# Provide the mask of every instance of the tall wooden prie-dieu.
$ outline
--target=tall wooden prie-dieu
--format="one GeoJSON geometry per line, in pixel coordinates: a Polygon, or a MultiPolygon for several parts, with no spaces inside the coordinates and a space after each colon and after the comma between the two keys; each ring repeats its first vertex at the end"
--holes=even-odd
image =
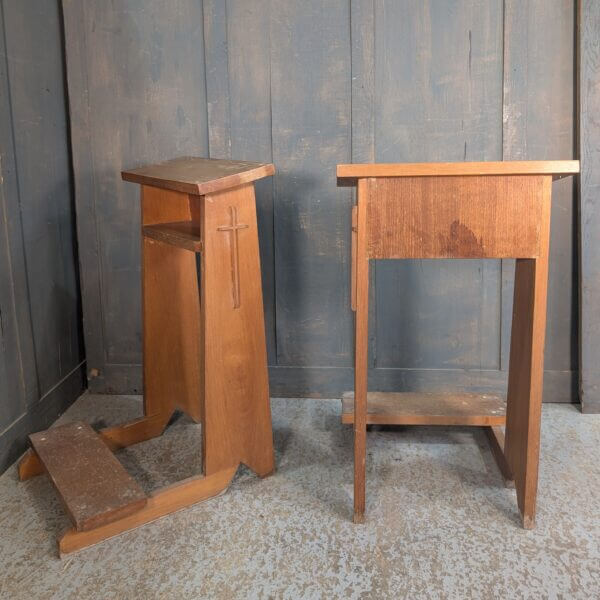
{"type": "Polygon", "coordinates": [[[504,478],[516,487],[518,504],[525,528],[534,527],[539,456],[552,180],[580,172],[578,161],[520,161],[508,162],[337,165],[337,175],[341,183],[357,183],[357,203],[352,212],[352,307],[355,312],[355,391],[343,397],[343,423],[354,423],[354,521],[363,522],[365,512],[366,424],[443,425],[484,426],[494,455],[504,478]],[[516,258],[516,265],[507,398],[464,393],[429,394],[368,392],[367,380],[369,273],[369,259],[435,259],[516,258]]]}
{"type": "Polygon", "coordinates": [[[31,436],[32,447],[19,466],[21,480],[47,471],[72,521],[74,526],[58,541],[61,556],[216,495],[227,488],[241,462],[263,478],[274,471],[274,462],[257,223],[253,181],[274,174],[274,165],[196,158],[182,158],[121,173],[124,180],[141,184],[144,384],[144,416],[133,422],[95,432],[82,422],[54,428],[31,436]],[[202,425],[203,474],[192,477],[147,496],[113,456],[112,451],[161,435],[175,410],[181,410],[202,425]]]}

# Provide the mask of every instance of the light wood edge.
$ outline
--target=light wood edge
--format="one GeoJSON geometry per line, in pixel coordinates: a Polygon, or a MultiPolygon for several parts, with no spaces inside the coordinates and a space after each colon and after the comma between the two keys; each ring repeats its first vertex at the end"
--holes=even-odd
{"type": "Polygon", "coordinates": [[[356,254],[357,232],[357,214],[358,206],[354,205],[351,212],[351,310],[356,312],[356,254]]]}
{"type": "Polygon", "coordinates": [[[41,475],[45,472],[44,468],[37,454],[32,448],[29,448],[19,462],[18,467],[18,477],[20,481],[25,481],[31,478],[41,475]]]}
{"type": "Polygon", "coordinates": [[[249,170],[205,182],[185,182],[161,179],[128,171],[122,171],[121,176],[124,181],[166,189],[174,190],[194,195],[203,195],[220,191],[240,186],[272,175],[276,172],[273,164],[265,164],[249,170]]]}
{"type": "Polygon", "coordinates": [[[92,530],[85,531],[69,530],[61,537],[58,543],[59,554],[61,558],[67,554],[80,550],[173,513],[189,506],[216,496],[228,488],[237,470],[236,466],[218,472],[208,476],[195,476],[161,489],[150,496],[145,507],[137,512],[92,530]]]}
{"type": "Polygon", "coordinates": [[[580,173],[580,165],[578,160],[560,160],[558,161],[506,161],[450,163],[446,162],[434,163],[376,163],[354,164],[338,164],[336,172],[338,179],[348,179],[374,177],[404,177],[461,176],[514,175],[552,175],[555,179],[580,173]]]}
{"type": "MultiPolygon", "coordinates": [[[[97,432],[101,439],[112,452],[153,438],[161,435],[169,421],[171,414],[166,413],[141,418],[126,424],[105,428],[97,432]]],[[[18,474],[19,480],[23,481],[42,474],[46,471],[37,454],[31,447],[25,454],[18,465],[18,474]]]]}
{"type": "Polygon", "coordinates": [[[115,451],[159,436],[163,433],[171,417],[172,412],[168,412],[160,414],[146,416],[128,423],[112,427],[101,429],[98,434],[111,450],[115,451]]]}
{"type": "Polygon", "coordinates": [[[489,442],[490,449],[499,469],[506,487],[513,488],[515,487],[514,476],[504,453],[504,430],[500,427],[496,425],[494,426],[487,426],[483,428],[489,442]]]}
{"type": "Polygon", "coordinates": [[[354,496],[353,500],[354,510],[354,523],[360,524],[365,521],[366,499],[366,437],[367,415],[368,373],[368,322],[369,300],[369,264],[367,244],[367,208],[369,200],[369,179],[359,179],[357,194],[356,255],[355,283],[356,288],[355,337],[354,426],[354,496]]]}

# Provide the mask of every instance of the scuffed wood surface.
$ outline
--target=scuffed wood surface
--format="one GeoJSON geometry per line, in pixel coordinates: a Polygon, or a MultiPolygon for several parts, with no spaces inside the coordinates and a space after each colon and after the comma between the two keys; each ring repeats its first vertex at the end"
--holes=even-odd
{"type": "Polygon", "coordinates": [[[139,510],[146,504],[146,495],[138,484],[132,479],[95,431],[83,421],[56,427],[31,435],[30,440],[76,529],[80,531],[88,530],[103,525],[139,510]]]}
{"type": "MultiPolygon", "coordinates": [[[[457,394],[411,393],[399,393],[369,392],[367,396],[367,424],[393,425],[457,425],[476,426],[505,425],[506,401],[497,395],[461,393],[457,394]]],[[[354,392],[344,392],[342,400],[342,423],[347,424],[354,423],[354,392]]]]}
{"type": "Polygon", "coordinates": [[[274,168],[273,164],[192,157],[180,157],[171,160],[122,172],[122,178],[126,181],[198,195],[202,195],[241,185],[274,174],[274,168]]]}

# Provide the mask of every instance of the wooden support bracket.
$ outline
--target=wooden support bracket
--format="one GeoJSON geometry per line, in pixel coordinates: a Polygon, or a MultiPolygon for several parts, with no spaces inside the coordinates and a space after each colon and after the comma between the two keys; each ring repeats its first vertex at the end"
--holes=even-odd
{"type": "Polygon", "coordinates": [[[213,497],[226,490],[237,470],[237,466],[216,473],[209,476],[195,476],[164,488],[151,495],[146,504],[141,510],[100,527],[86,531],[68,530],[60,539],[58,543],[59,553],[61,557],[67,554],[77,551],[153,521],[194,504],[213,497]]]}

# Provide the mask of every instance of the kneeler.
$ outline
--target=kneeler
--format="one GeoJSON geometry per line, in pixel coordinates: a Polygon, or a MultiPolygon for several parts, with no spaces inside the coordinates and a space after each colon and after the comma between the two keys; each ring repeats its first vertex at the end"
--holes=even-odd
{"type": "Polygon", "coordinates": [[[81,421],[30,435],[32,446],[19,465],[20,480],[47,472],[74,526],[59,539],[60,555],[80,549],[221,493],[227,488],[241,462],[263,478],[274,471],[274,461],[254,186],[253,181],[274,174],[274,165],[195,158],[182,158],[121,173],[125,180],[141,184],[144,416],[136,421],[96,431],[81,421]],[[202,426],[203,473],[147,495],[113,455],[114,451],[161,435],[176,409],[183,411],[202,426]]]}
{"type": "Polygon", "coordinates": [[[354,522],[363,522],[365,513],[366,435],[368,424],[439,425],[484,426],[502,476],[516,488],[518,505],[524,528],[533,528],[535,517],[539,456],[552,180],[579,172],[578,161],[520,161],[514,162],[385,164],[337,165],[339,184],[357,185],[357,204],[352,211],[352,307],[355,312],[355,390],[343,396],[342,422],[354,424],[354,522]],[[516,263],[507,398],[466,393],[429,394],[367,392],[368,348],[369,259],[438,259],[442,258],[479,259],[516,258],[516,263]]]}

